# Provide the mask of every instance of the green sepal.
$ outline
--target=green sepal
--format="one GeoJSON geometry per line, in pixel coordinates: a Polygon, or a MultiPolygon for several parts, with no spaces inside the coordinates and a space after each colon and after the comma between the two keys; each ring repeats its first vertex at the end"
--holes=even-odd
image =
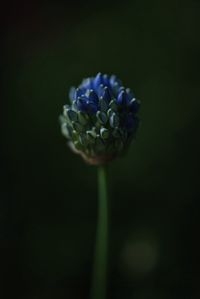
{"type": "Polygon", "coordinates": [[[100,136],[104,139],[105,139],[109,138],[109,134],[110,136],[109,131],[109,130],[103,127],[100,129],[100,136]]]}
{"type": "Polygon", "coordinates": [[[67,123],[68,120],[64,114],[63,114],[59,116],[59,121],[62,126],[63,123],[67,123]]]}
{"type": "Polygon", "coordinates": [[[75,141],[74,144],[75,148],[78,150],[82,151],[84,148],[81,144],[80,141],[75,141]]]}
{"type": "Polygon", "coordinates": [[[62,123],[61,126],[61,131],[64,136],[69,139],[70,138],[70,134],[66,123],[62,123]]]}
{"type": "Polygon", "coordinates": [[[79,135],[76,130],[73,130],[71,136],[71,137],[73,141],[77,141],[79,136],[79,135]]]}
{"type": "Polygon", "coordinates": [[[109,108],[107,112],[107,115],[110,119],[110,115],[111,116],[113,112],[111,108],[109,108]]]}
{"type": "Polygon", "coordinates": [[[113,114],[112,112],[112,116],[111,114],[109,121],[110,121],[110,126],[113,128],[115,128],[119,126],[119,118],[115,112],[113,114]]]}
{"type": "Polygon", "coordinates": [[[84,113],[80,111],[78,113],[78,120],[80,124],[85,125],[87,124],[89,118],[88,115],[87,115],[84,113]]]}
{"type": "Polygon", "coordinates": [[[74,129],[75,130],[78,132],[82,132],[84,128],[82,127],[80,123],[76,122],[73,121],[72,124],[72,126],[74,129]]]}
{"type": "Polygon", "coordinates": [[[92,143],[94,143],[96,138],[96,132],[95,134],[94,130],[90,130],[86,131],[86,133],[88,140],[92,143]]]}
{"type": "Polygon", "coordinates": [[[108,108],[108,105],[106,101],[101,97],[99,100],[99,103],[100,109],[102,112],[106,112],[108,108]]]}
{"type": "Polygon", "coordinates": [[[111,111],[116,112],[118,107],[116,101],[117,100],[113,100],[109,103],[109,107],[113,110],[111,111]]]}
{"type": "Polygon", "coordinates": [[[88,140],[85,134],[80,134],[79,139],[80,142],[85,148],[88,144],[88,140]]]}
{"type": "Polygon", "coordinates": [[[67,109],[65,110],[64,111],[64,115],[66,115],[70,121],[77,121],[78,119],[77,111],[76,113],[75,111],[71,109],[67,109]]]}
{"type": "Polygon", "coordinates": [[[98,111],[97,110],[96,116],[98,121],[102,124],[106,124],[107,120],[108,122],[108,118],[106,114],[106,113],[98,111]]]}

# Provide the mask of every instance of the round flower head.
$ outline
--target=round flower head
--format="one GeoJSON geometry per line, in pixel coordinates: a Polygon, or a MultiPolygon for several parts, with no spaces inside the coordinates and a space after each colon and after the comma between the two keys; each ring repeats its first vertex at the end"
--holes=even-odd
{"type": "Polygon", "coordinates": [[[125,88],[120,80],[114,75],[110,76],[99,73],[94,77],[84,79],[78,88],[71,87],[69,94],[71,105],[65,105],[63,108],[63,113],[60,117],[62,134],[68,139],[68,143],[71,149],[82,156],[88,163],[97,165],[106,163],[124,152],[134,137],[139,122],[136,115],[139,109],[140,103],[135,97],[133,93],[129,88],[125,88]]]}

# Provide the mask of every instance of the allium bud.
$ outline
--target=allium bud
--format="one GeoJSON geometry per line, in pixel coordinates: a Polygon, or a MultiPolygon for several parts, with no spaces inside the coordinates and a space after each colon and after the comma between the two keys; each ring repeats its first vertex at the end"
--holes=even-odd
{"type": "Polygon", "coordinates": [[[114,75],[110,76],[99,73],[94,77],[84,79],[77,89],[73,87],[70,89],[69,96],[71,103],[70,105],[64,105],[63,109],[63,113],[60,117],[60,119],[62,134],[67,138],[70,148],[75,152],[81,155],[88,163],[96,165],[107,163],[124,152],[128,147],[135,135],[139,121],[137,114],[140,106],[140,102],[135,97],[133,93],[129,88],[125,88],[120,80],[114,75]]]}

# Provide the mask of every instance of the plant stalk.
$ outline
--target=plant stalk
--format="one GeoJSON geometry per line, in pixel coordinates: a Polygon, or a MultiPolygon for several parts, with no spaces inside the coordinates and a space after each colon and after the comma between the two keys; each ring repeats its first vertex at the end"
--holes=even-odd
{"type": "Polygon", "coordinates": [[[98,216],[97,221],[96,240],[96,244],[94,260],[93,285],[92,283],[92,294],[91,299],[106,299],[107,279],[107,269],[108,247],[108,201],[107,178],[107,170],[106,166],[99,166],[98,169],[98,216]]]}

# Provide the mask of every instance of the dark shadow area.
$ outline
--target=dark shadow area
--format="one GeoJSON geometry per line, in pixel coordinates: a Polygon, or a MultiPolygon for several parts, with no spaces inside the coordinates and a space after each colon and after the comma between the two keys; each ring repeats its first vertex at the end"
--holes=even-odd
{"type": "Polygon", "coordinates": [[[15,298],[38,299],[87,299],[89,293],[96,222],[97,192],[95,167],[88,166],[67,148],[66,141],[61,134],[58,119],[64,104],[68,102],[68,91],[71,85],[78,85],[83,77],[92,76],[99,71],[110,74],[114,73],[121,78],[125,85],[131,87],[142,103],[140,115],[142,121],[137,136],[126,157],[117,160],[110,165],[111,221],[109,295],[110,299],[196,299],[200,298],[199,279],[200,274],[199,245],[199,185],[200,153],[199,133],[200,129],[199,114],[199,53],[200,49],[199,28],[200,1],[150,1],[146,0],[104,1],[20,1],[3,4],[0,12],[1,26],[1,57],[0,61],[1,75],[0,130],[1,134],[0,161],[0,271],[1,277],[0,298],[15,298]]]}

